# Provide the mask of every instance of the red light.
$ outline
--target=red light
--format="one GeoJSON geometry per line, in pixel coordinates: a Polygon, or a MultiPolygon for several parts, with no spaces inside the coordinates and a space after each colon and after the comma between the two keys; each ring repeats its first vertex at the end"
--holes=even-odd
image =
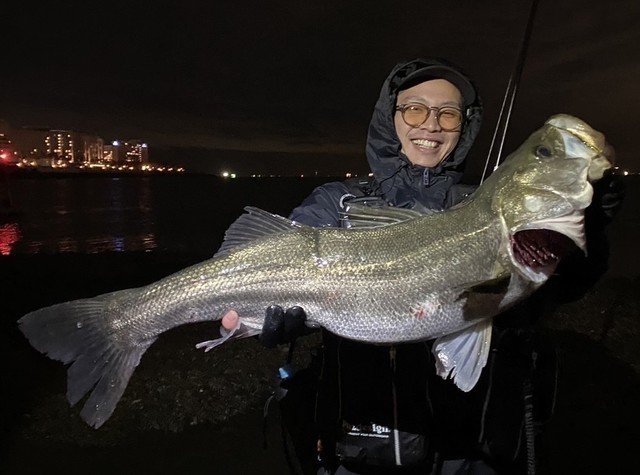
{"type": "Polygon", "coordinates": [[[0,255],[9,255],[11,252],[14,244],[21,239],[21,233],[17,223],[9,223],[4,225],[0,226],[0,255]]]}

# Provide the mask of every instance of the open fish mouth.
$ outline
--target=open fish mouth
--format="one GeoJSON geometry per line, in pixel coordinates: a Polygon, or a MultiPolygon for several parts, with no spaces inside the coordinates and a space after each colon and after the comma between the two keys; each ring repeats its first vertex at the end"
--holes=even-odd
{"type": "Polygon", "coordinates": [[[512,236],[510,240],[512,252],[516,263],[525,268],[548,274],[547,270],[552,272],[558,263],[560,258],[572,252],[576,249],[576,244],[573,239],[562,233],[548,229],[532,229],[519,231],[512,236]]]}
{"type": "Polygon", "coordinates": [[[512,234],[512,239],[514,239],[518,233],[534,230],[544,230],[562,235],[574,243],[580,249],[586,253],[586,239],[584,231],[584,215],[581,213],[571,213],[573,214],[564,215],[553,218],[549,218],[532,223],[522,227],[512,234]]]}

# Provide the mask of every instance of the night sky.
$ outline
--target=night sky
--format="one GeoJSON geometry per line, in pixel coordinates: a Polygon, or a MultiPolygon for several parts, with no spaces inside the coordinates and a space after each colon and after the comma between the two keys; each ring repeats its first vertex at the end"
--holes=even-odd
{"type": "MultiPolygon", "coordinates": [[[[95,133],[106,139],[142,139],[149,143],[151,160],[214,173],[234,166],[241,173],[300,173],[365,172],[364,144],[368,122],[382,82],[395,63],[420,56],[445,57],[462,67],[475,81],[486,105],[485,123],[469,164],[469,176],[480,173],[507,84],[515,65],[531,3],[524,0],[389,1],[303,0],[294,1],[240,2],[236,0],[100,2],[89,0],[38,3],[18,2],[3,6],[3,47],[0,78],[0,117],[14,126],[44,126],[95,133]]],[[[640,172],[636,141],[640,133],[640,3],[635,0],[540,0],[505,149],[509,153],[553,113],[573,113],[604,133],[617,150],[619,165],[640,172]]]]}

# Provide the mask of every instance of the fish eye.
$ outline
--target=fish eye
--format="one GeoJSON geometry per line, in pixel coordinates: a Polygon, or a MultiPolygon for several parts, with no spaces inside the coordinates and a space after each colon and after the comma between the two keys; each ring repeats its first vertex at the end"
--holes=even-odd
{"type": "Polygon", "coordinates": [[[551,150],[547,147],[542,145],[536,147],[535,151],[535,155],[539,158],[549,158],[553,155],[552,154],[551,150]]]}

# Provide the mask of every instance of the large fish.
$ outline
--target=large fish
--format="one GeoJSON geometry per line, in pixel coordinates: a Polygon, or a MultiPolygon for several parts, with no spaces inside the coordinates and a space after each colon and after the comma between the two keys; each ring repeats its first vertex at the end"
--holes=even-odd
{"type": "Polygon", "coordinates": [[[592,198],[592,185],[612,165],[603,135],[573,116],[557,115],[548,120],[484,182],[468,200],[446,211],[424,215],[405,210],[353,208],[347,218],[365,225],[348,228],[311,228],[251,207],[227,231],[223,245],[214,257],[145,286],[54,305],[28,313],[19,320],[20,328],[34,348],[52,358],[69,365],[67,397],[72,406],[90,392],[80,416],[91,426],[100,427],[111,415],[144,351],[164,332],[185,323],[219,319],[230,308],[242,315],[237,328],[226,336],[199,344],[207,350],[228,339],[260,334],[267,305],[303,306],[310,325],[321,326],[346,338],[381,344],[409,342],[433,339],[439,375],[452,378],[465,392],[474,386],[487,359],[493,317],[538,289],[555,269],[553,265],[540,269],[527,268],[514,258],[512,235],[522,230],[543,228],[561,232],[585,250],[583,215],[592,198]]]}

